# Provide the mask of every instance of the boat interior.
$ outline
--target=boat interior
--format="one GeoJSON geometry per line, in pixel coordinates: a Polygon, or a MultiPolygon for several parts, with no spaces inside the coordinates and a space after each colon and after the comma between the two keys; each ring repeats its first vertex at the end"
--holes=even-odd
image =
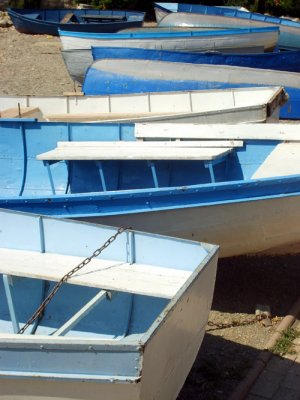
{"type": "MultiPolygon", "coordinates": [[[[188,242],[127,230],[120,233],[103,252],[70,277],[58,290],[43,312],[25,330],[24,335],[41,335],[96,338],[108,340],[135,339],[141,337],[150,327],[180,289],[187,286],[187,282],[192,273],[197,269],[208,254],[208,250],[197,242],[188,242]],[[189,263],[185,262],[188,254],[189,263]]],[[[116,234],[118,229],[72,221],[63,221],[31,214],[0,210],[1,242],[0,254],[3,261],[0,268],[0,335],[18,333],[47,297],[62,277],[93,254],[95,250],[116,234]],[[26,234],[30,228],[31,235],[26,234]]]]}
{"type": "Polygon", "coordinates": [[[205,141],[193,150],[187,142],[160,142],[154,146],[153,142],[135,143],[134,150],[131,145],[135,139],[133,125],[105,124],[55,123],[50,124],[39,122],[21,122],[17,121],[5,129],[5,121],[0,131],[0,141],[3,145],[4,152],[0,161],[0,194],[2,198],[15,196],[19,198],[82,193],[135,190],[150,188],[165,188],[238,181],[245,181],[262,177],[273,177],[282,174],[289,175],[299,173],[297,165],[288,160],[296,143],[283,143],[279,140],[239,140],[228,142],[222,140],[216,143],[205,141]],[[119,149],[116,142],[119,138],[131,141],[130,147],[119,149]],[[286,171],[278,165],[278,157],[285,157],[287,166],[286,171]],[[96,148],[91,148],[89,143],[98,141],[96,148]],[[101,146],[102,141],[107,141],[106,146],[101,146]]]}
{"type": "MultiPolygon", "coordinates": [[[[65,284],[54,297],[40,317],[33,322],[25,332],[25,334],[83,337],[110,339],[119,340],[125,338],[142,336],[149,328],[169,302],[169,299],[114,291],[113,293],[95,288],[77,285],[65,284]],[[86,304],[92,302],[94,303],[84,315],[86,304]]],[[[0,280],[0,334],[18,333],[48,295],[56,284],[47,280],[19,277],[3,274],[0,280]],[[14,304],[10,309],[7,304],[14,304]]]]}

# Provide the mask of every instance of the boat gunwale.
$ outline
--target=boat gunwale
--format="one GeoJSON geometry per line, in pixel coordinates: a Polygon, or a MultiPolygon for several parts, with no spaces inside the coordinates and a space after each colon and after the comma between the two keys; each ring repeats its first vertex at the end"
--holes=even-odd
{"type": "MultiPolygon", "coordinates": [[[[215,193],[218,188],[220,191],[246,188],[247,189],[263,187],[267,185],[282,185],[283,181],[287,184],[293,183],[296,184],[300,183],[300,173],[295,175],[279,176],[273,177],[242,180],[231,182],[221,182],[184,186],[143,189],[132,190],[113,191],[102,193],[97,192],[68,194],[41,196],[37,199],[36,196],[27,196],[23,199],[17,196],[4,197],[0,199],[0,208],[5,208],[4,205],[9,203],[11,207],[29,203],[33,204],[54,203],[66,203],[70,206],[78,201],[83,202],[100,202],[99,207],[101,207],[101,201],[125,199],[130,195],[130,199],[138,199],[147,197],[147,204],[140,208],[138,206],[132,210],[128,208],[122,212],[128,214],[158,212],[170,210],[216,206],[217,205],[235,204],[240,203],[281,198],[295,197],[300,195],[300,189],[296,192],[291,189],[289,193],[265,194],[247,197],[224,199],[202,202],[190,202],[183,204],[178,201],[177,204],[157,205],[152,205],[151,200],[163,195],[168,197],[182,195],[183,193],[192,195],[210,192],[215,193]]],[[[73,213],[64,211],[66,214],[50,214],[55,218],[91,218],[99,216],[103,217],[107,216],[120,215],[120,209],[117,207],[116,211],[103,212],[73,213]]]]}

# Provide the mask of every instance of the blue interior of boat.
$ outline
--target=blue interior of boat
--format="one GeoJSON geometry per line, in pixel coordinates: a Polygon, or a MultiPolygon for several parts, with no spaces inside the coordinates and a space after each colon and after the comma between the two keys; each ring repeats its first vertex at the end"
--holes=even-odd
{"type": "MultiPolygon", "coordinates": [[[[212,183],[240,181],[250,180],[253,174],[277,145],[278,141],[261,141],[244,141],[243,146],[234,148],[232,152],[219,162],[213,165],[213,178],[209,167],[205,161],[156,161],[152,164],[147,161],[133,160],[101,161],[101,171],[96,161],[61,161],[50,165],[51,177],[54,187],[55,194],[83,193],[154,188],[177,187],[212,183]],[[155,168],[157,180],[157,187],[154,182],[151,166],[155,168]],[[105,188],[101,175],[105,177],[105,188]]],[[[0,123],[0,142],[1,146],[0,163],[0,197],[50,196],[53,192],[47,169],[43,162],[36,159],[37,155],[56,148],[58,141],[78,141],[101,140],[105,141],[120,140],[134,140],[134,125],[128,124],[100,124],[65,123],[57,122],[49,123],[21,120],[23,121],[4,121],[0,123]]]]}
{"type": "MultiPolygon", "coordinates": [[[[116,228],[73,221],[64,221],[33,214],[14,212],[0,209],[0,226],[1,248],[41,253],[62,254],[80,257],[84,260],[116,233],[116,228]]],[[[170,299],[126,292],[111,291],[111,297],[106,296],[69,330],[64,336],[85,336],[109,339],[120,339],[130,336],[135,338],[145,333],[169,302],[170,299]]],[[[138,264],[190,271],[194,271],[209,253],[199,242],[192,242],[144,233],[134,232],[122,232],[101,254],[100,259],[113,260],[118,264],[131,259],[138,264]]],[[[39,278],[35,279],[21,276],[14,272],[12,266],[11,275],[0,274],[0,333],[17,333],[37,309],[53,288],[55,283],[39,278]]],[[[51,335],[84,307],[101,289],[65,283],[52,299],[39,319],[32,323],[26,331],[26,334],[51,335]]],[[[22,268],[19,264],[15,266],[19,272],[22,268]]],[[[70,265],[70,271],[77,265],[70,265]]]]}
{"type": "MultiPolygon", "coordinates": [[[[98,304],[64,336],[84,336],[118,340],[133,335],[137,336],[144,334],[168,303],[169,299],[126,293],[115,292],[111,299],[105,298],[98,304]]],[[[66,284],[60,289],[46,308],[42,316],[27,329],[26,334],[51,335],[76,313],[100,291],[95,288],[66,284]]],[[[9,281],[16,314],[17,314],[20,329],[37,309],[53,288],[54,282],[20,277],[10,277],[9,281]]],[[[3,274],[0,278],[0,333],[15,333],[11,318],[5,293],[3,274]]]]}

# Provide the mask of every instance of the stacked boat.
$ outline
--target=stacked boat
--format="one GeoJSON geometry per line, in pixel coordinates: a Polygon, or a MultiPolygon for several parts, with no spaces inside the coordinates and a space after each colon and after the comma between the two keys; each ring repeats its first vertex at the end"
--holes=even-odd
{"type": "Polygon", "coordinates": [[[130,48],[160,50],[170,50],[184,52],[190,52],[221,51],[224,53],[266,52],[271,51],[276,47],[278,41],[279,31],[278,27],[265,28],[220,30],[206,31],[208,30],[161,30],[160,28],[131,32],[121,32],[114,34],[106,34],[79,32],[72,32],[59,30],[62,47],[62,54],[67,67],[70,72],[71,77],[82,83],[87,67],[92,63],[93,59],[91,49],[93,47],[99,48],[100,54],[103,48],[110,47],[114,47],[116,55],[119,48],[125,49],[130,48]]]}
{"type": "MultiPolygon", "coordinates": [[[[0,398],[46,399],[50,396],[65,399],[148,399],[175,400],[196,357],[203,338],[212,302],[218,256],[227,257],[248,254],[290,252],[300,243],[300,150],[299,123],[283,124],[279,118],[300,119],[299,51],[291,38],[298,33],[296,26],[265,18],[261,24],[203,25],[199,22],[200,8],[176,3],[157,3],[158,27],[140,28],[144,15],[93,10],[44,13],[40,10],[23,11],[11,10],[12,19],[22,33],[47,21],[53,32],[60,35],[63,56],[72,78],[82,83],[83,92],[58,97],[30,96],[0,96],[0,251],[2,258],[0,292],[0,398]],[[131,27],[130,31],[120,31],[121,24],[131,27]]],[[[217,17],[246,20],[240,10],[218,8],[217,17]]]]}
{"type": "Polygon", "coordinates": [[[217,7],[198,4],[174,3],[155,3],[155,11],[159,26],[162,27],[180,26],[189,27],[216,28],[227,28],[264,27],[270,27],[275,26],[280,27],[279,47],[286,50],[300,48],[299,36],[300,34],[300,23],[286,18],[279,18],[272,16],[240,10],[237,8],[217,7]]]}
{"type": "MultiPolygon", "coordinates": [[[[300,51],[297,44],[297,40],[291,41],[289,46],[282,42],[281,24],[277,23],[257,26],[226,26],[221,24],[213,26],[189,23],[189,19],[193,12],[181,13],[181,5],[185,11],[188,5],[178,4],[172,8],[172,3],[168,3],[170,8],[159,22],[156,28],[147,28],[119,32],[110,35],[105,34],[59,31],[62,47],[62,53],[66,64],[72,78],[83,85],[82,89],[85,95],[100,95],[174,91],[219,89],[264,86],[284,86],[289,96],[289,101],[280,113],[280,117],[286,119],[300,119],[300,106],[299,67],[300,51]],[[163,21],[174,14],[178,22],[169,23],[163,21]],[[289,47],[289,51],[281,51],[289,47]]],[[[295,37],[300,38],[299,31],[295,28],[295,37]]],[[[242,12],[230,9],[230,12],[242,12]]],[[[224,14],[226,9],[220,8],[224,14]]],[[[162,9],[161,2],[158,6],[162,9]]]]}

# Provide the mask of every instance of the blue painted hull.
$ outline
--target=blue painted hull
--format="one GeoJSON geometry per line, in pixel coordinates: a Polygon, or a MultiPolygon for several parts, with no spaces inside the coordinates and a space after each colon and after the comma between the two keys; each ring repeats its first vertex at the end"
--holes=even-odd
{"type": "Polygon", "coordinates": [[[154,60],[172,62],[179,62],[199,64],[228,65],[255,68],[270,69],[294,72],[300,72],[300,51],[290,51],[269,53],[249,54],[223,54],[214,52],[196,53],[161,50],[126,48],[111,48],[113,47],[102,48],[92,47],[92,55],[94,60],[109,58],[112,59],[137,59],[154,60]]]}
{"type": "Polygon", "coordinates": [[[140,12],[118,11],[85,10],[73,9],[63,9],[59,10],[41,9],[8,9],[8,13],[16,29],[21,33],[34,34],[45,34],[58,36],[58,29],[69,31],[88,32],[105,32],[110,33],[117,32],[118,30],[136,27],[140,27],[142,24],[144,19],[145,13],[140,12]],[[91,15],[100,16],[102,15],[106,18],[99,22],[86,22],[81,18],[86,15],[91,15]],[[60,22],[67,13],[71,13],[74,15],[73,20],[69,23],[62,23],[60,22]],[[119,21],[109,21],[109,16],[117,16],[123,18],[119,21]]]}
{"type": "Polygon", "coordinates": [[[196,209],[212,206],[216,207],[226,204],[231,204],[245,203],[262,200],[286,198],[287,199],[291,196],[300,196],[300,176],[289,177],[248,181],[238,181],[230,183],[191,185],[185,188],[179,187],[174,187],[163,189],[142,189],[128,193],[125,191],[96,194],[53,195],[32,197],[25,196],[21,198],[16,197],[0,198],[0,208],[2,208],[51,216],[58,218],[75,218],[85,220],[95,220],[104,222],[106,217],[128,216],[129,221],[131,214],[150,213],[184,209],[196,209]]]}
{"type": "Polygon", "coordinates": [[[291,73],[285,77],[291,77],[291,79],[286,81],[294,86],[290,86],[283,84],[284,76],[281,76],[280,71],[274,71],[273,76],[271,70],[253,69],[241,67],[221,66],[214,70],[214,77],[212,77],[212,69],[204,65],[194,65],[183,63],[172,63],[156,61],[134,60],[125,60],[124,59],[113,62],[115,60],[102,60],[94,62],[87,71],[83,87],[83,92],[87,95],[100,95],[130,93],[157,92],[167,91],[198,90],[231,88],[278,85],[284,86],[289,96],[289,102],[280,110],[280,118],[287,119],[300,119],[300,81],[296,73],[291,73]],[[253,73],[253,78],[250,79],[249,73],[253,73]],[[236,78],[238,73],[240,79],[236,78]],[[202,79],[197,79],[198,75],[202,79]],[[203,74],[206,73],[207,79],[203,74]],[[185,73],[186,78],[182,77],[185,73]],[[125,65],[125,69],[121,68],[125,65]]]}
{"type": "Polygon", "coordinates": [[[161,7],[159,2],[154,5],[167,14],[159,23],[159,26],[179,26],[182,24],[186,26],[202,27],[227,28],[239,27],[243,28],[251,26],[280,26],[280,35],[278,43],[279,47],[285,49],[300,49],[299,41],[300,33],[300,23],[283,18],[279,18],[255,13],[247,12],[232,8],[207,6],[195,4],[172,3],[170,8],[167,3],[163,3],[161,7]],[[179,12],[179,16],[170,16],[171,13],[175,14],[179,12]]]}
{"type": "MultiPolygon", "coordinates": [[[[51,166],[55,195],[51,187],[47,170],[42,161],[37,160],[37,155],[54,148],[58,141],[134,140],[134,125],[109,124],[51,123],[21,120],[0,121],[0,208],[24,211],[64,218],[77,218],[121,226],[125,223],[138,229],[198,240],[208,234],[207,227],[215,226],[213,221],[217,212],[224,218],[229,218],[237,207],[246,211],[253,210],[248,220],[238,221],[239,228],[244,232],[250,221],[257,218],[256,212],[260,213],[259,203],[266,210],[273,210],[276,204],[290,206],[289,202],[295,202],[294,207],[299,207],[300,183],[300,175],[252,179],[253,175],[274,150],[280,141],[247,140],[228,160],[226,169],[223,163],[217,164],[214,169],[216,183],[212,182],[210,174],[203,161],[157,161],[156,165],[159,188],[154,188],[153,178],[147,161],[104,161],[103,172],[106,177],[106,191],[102,191],[102,185],[97,164],[93,161],[69,161],[68,166],[64,163],[56,163],[51,166]]],[[[209,241],[216,242],[222,241],[227,221],[219,222],[220,228],[209,233],[209,241]]],[[[226,255],[235,255],[246,250],[239,245],[233,249],[230,245],[226,255]]],[[[249,253],[258,249],[249,241],[249,253]]]]}
{"type": "Polygon", "coordinates": [[[225,36],[232,37],[238,36],[240,37],[247,36],[250,34],[257,34],[272,33],[276,38],[279,33],[279,27],[264,27],[260,28],[246,28],[244,29],[234,28],[226,30],[222,29],[206,30],[190,30],[188,29],[175,31],[171,29],[169,31],[156,29],[154,30],[149,29],[149,31],[145,30],[139,31],[120,32],[110,35],[99,33],[73,31],[75,32],[67,32],[62,29],[59,33],[61,37],[66,36],[75,37],[79,39],[145,39],[154,38],[156,39],[173,37],[178,38],[182,37],[186,38],[197,37],[210,37],[208,38],[225,36]]]}

